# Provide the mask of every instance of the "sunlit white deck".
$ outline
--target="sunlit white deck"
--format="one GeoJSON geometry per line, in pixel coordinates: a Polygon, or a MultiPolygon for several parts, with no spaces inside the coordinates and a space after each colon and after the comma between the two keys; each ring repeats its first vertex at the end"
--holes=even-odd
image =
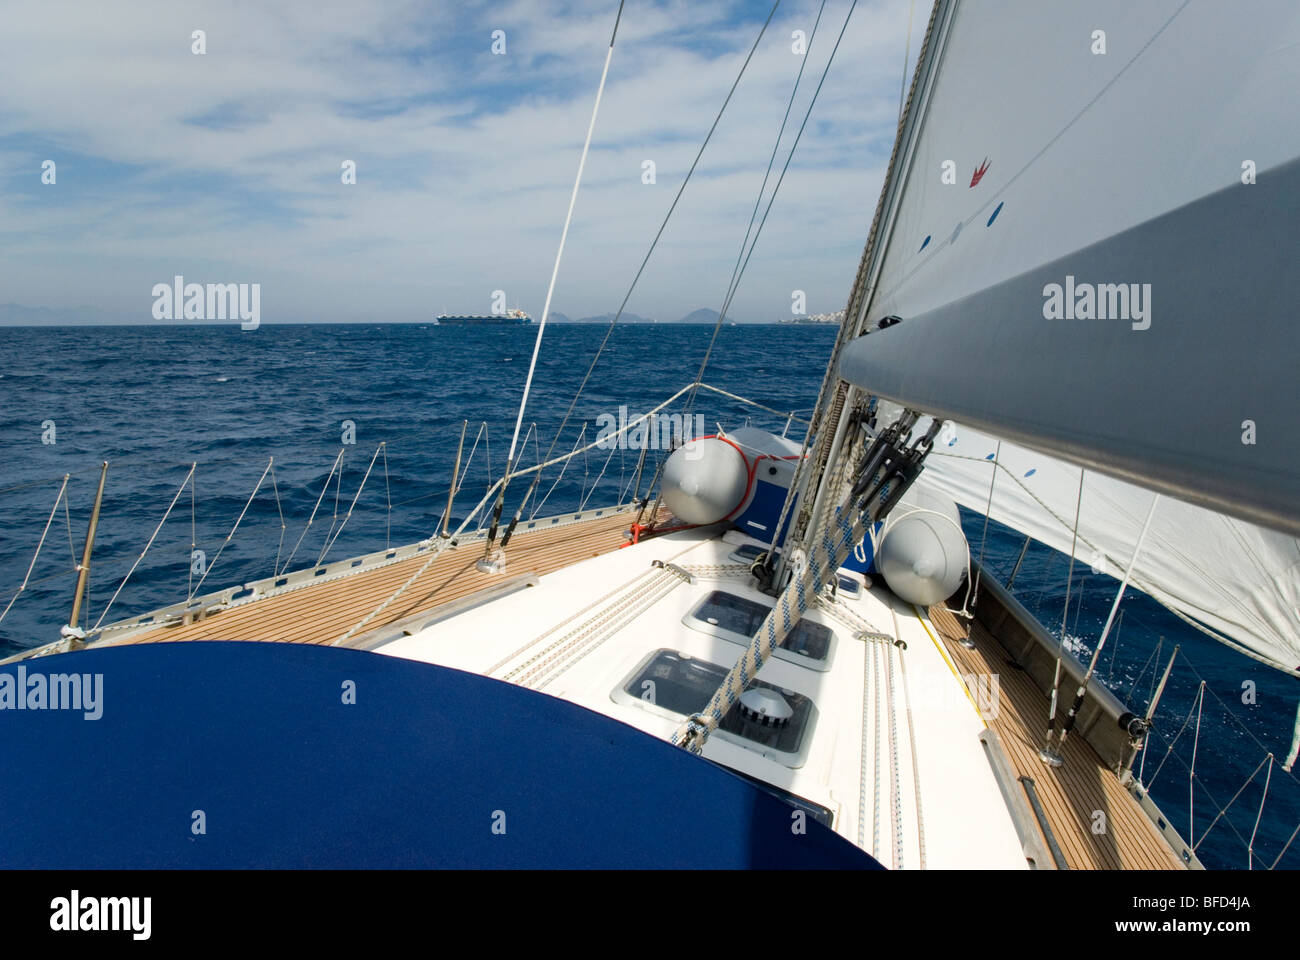
{"type": "MultiPolygon", "coordinates": [[[[832,629],[834,640],[825,672],[773,657],[758,678],[811,699],[817,709],[802,762],[793,767],[786,758],[714,734],[704,756],[832,811],[834,829],[894,868],[1026,868],[1022,846],[979,737],[986,725],[934,632],[910,607],[865,590],[857,599],[837,598],[838,616],[823,606],[807,617],[832,629]],[[900,638],[907,646],[863,637],[868,630],[900,638]]],[[[536,585],[375,648],[378,653],[440,664],[522,684],[615,718],[663,739],[670,737],[681,719],[625,693],[623,688],[650,654],[664,648],[729,668],[743,649],[740,644],[684,625],[683,617],[712,590],[721,589],[758,600],[746,571],[729,557],[742,536],[690,529],[550,572],[536,585]],[[676,566],[693,577],[694,583],[654,562],[676,566]]]]}

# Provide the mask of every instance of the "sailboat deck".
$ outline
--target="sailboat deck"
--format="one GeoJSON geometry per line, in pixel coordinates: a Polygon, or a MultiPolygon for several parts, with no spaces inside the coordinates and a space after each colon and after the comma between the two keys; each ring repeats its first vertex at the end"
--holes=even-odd
{"type": "MultiPolygon", "coordinates": [[[[998,676],[999,710],[985,721],[998,733],[1016,777],[1031,777],[1055,839],[1071,869],[1177,869],[1183,866],[1135,800],[1082,737],[1071,737],[1064,746],[1065,767],[1052,769],[1036,756],[1047,712],[1047,700],[1026,674],[1014,668],[1002,646],[977,620],[972,627],[973,650],[958,642],[969,628],[938,606],[927,612],[961,675],[998,676]],[[1093,833],[1098,810],[1105,814],[1106,830],[1093,833]]],[[[237,604],[193,622],[147,628],[108,643],[142,643],[188,641],[267,641],[307,644],[332,644],[386,601],[430,559],[429,553],[421,554],[237,604]]],[[[443,550],[401,595],[352,638],[368,646],[367,637],[395,639],[397,629],[420,630],[431,616],[451,614],[503,587],[503,576],[478,572],[475,564],[484,555],[481,536],[443,550]]],[[[520,589],[529,576],[541,577],[624,547],[633,512],[616,509],[518,533],[510,544],[506,579],[517,578],[520,589]]]]}
{"type": "MultiPolygon", "coordinates": [[[[125,637],[118,643],[141,643],[185,641],[269,641],[308,644],[328,644],[335,641],[393,595],[430,557],[426,552],[396,562],[231,607],[191,623],[166,626],[125,637]]],[[[614,550],[627,542],[626,531],[636,514],[615,510],[600,516],[515,534],[509,546],[506,576],[543,575],[579,561],[614,550]]],[[[358,636],[428,613],[502,583],[502,575],[484,574],[474,567],[483,555],[483,540],[474,539],[443,551],[400,597],[364,627],[358,636]]]]}
{"type": "Polygon", "coordinates": [[[1048,714],[1048,699],[1025,673],[1014,666],[1001,644],[976,620],[969,628],[939,605],[927,611],[962,675],[997,676],[999,696],[997,715],[985,719],[998,734],[1016,776],[1031,778],[1050,827],[1070,869],[1180,869],[1184,867],[1135,800],[1082,736],[1069,737],[1063,747],[1064,766],[1052,769],[1038,757],[1048,714]],[[958,641],[969,635],[976,647],[970,650],[958,641]],[[1105,822],[1105,830],[1094,833],[1093,824],[1105,822]]]}

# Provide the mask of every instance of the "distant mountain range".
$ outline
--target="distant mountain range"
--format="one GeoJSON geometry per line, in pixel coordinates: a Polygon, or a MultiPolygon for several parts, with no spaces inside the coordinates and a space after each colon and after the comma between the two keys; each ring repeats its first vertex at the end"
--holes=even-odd
{"type": "MultiPolygon", "coordinates": [[[[704,323],[713,324],[718,321],[719,315],[718,311],[706,308],[699,308],[689,313],[680,320],[681,323],[704,323]]],[[[729,317],[725,319],[729,322],[733,319],[729,317]]]]}
{"type": "MultiPolygon", "coordinates": [[[[700,308],[692,311],[678,320],[662,321],[645,317],[625,311],[619,319],[620,324],[671,323],[716,323],[719,312],[706,308],[700,308]]],[[[553,311],[549,314],[548,322],[565,323],[577,323],[608,324],[613,320],[614,314],[610,313],[573,319],[562,313],[553,311]]]]}

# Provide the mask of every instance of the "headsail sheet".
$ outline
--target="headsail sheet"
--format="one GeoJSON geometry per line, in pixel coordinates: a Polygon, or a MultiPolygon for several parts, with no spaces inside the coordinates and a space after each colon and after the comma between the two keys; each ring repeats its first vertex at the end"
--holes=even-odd
{"type": "Polygon", "coordinates": [[[1046,4],[1033,0],[958,4],[954,11],[866,316],[868,328],[890,315],[903,320],[846,345],[839,367],[844,378],[876,394],[1259,526],[1300,534],[1300,438],[1295,415],[1295,358],[1300,355],[1300,273],[1295,267],[1300,201],[1300,124],[1294,123],[1293,91],[1300,88],[1300,8],[1288,0],[1260,0],[1247,6],[1165,0],[1046,4]]]}
{"type": "MultiPolygon", "coordinates": [[[[1133,572],[1133,584],[1166,606],[1201,623],[1231,643],[1285,671],[1300,674],[1300,543],[1293,537],[1170,498],[1160,500],[1133,572]]],[[[943,490],[964,506],[988,516],[1068,555],[1074,549],[1076,577],[1094,571],[1119,577],[1131,559],[1153,492],[1006,442],[961,425],[947,425],[941,433],[918,483],[943,490]],[[1074,539],[1076,505],[1079,517],[1077,544],[1074,539]]],[[[928,418],[916,428],[926,429],[928,418]]]]}

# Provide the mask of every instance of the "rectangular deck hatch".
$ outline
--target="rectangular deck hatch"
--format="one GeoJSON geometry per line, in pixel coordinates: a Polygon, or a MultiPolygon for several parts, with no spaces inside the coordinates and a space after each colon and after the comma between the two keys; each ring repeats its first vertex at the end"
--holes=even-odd
{"type": "MultiPolygon", "coordinates": [[[[727,668],[668,649],[659,649],[644,660],[615,693],[614,700],[677,717],[685,717],[704,708],[727,674],[727,668]]],[[[776,729],[743,718],[738,705],[732,708],[724,718],[715,735],[758,752],[790,767],[802,766],[816,712],[813,702],[808,697],[756,679],[749,686],[774,691],[782,696],[793,711],[788,725],[776,729]]]]}
{"type": "MultiPolygon", "coordinates": [[[[682,619],[685,625],[695,630],[748,646],[772,608],[756,600],[715,589],[707,595],[682,619]]],[[[810,621],[806,617],[801,619],[773,653],[778,658],[820,671],[827,671],[834,634],[828,626],[810,621]]]]}

